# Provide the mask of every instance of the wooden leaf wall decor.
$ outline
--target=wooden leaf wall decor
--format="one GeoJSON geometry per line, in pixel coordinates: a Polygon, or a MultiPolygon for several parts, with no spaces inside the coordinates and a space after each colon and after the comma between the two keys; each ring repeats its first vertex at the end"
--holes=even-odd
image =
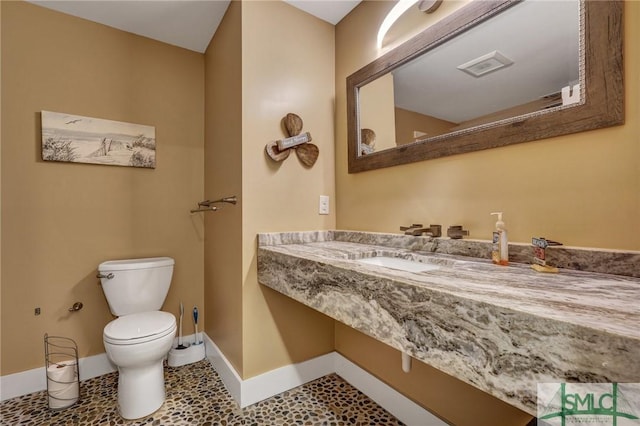
{"type": "Polygon", "coordinates": [[[319,148],[314,144],[310,143],[312,139],[309,132],[302,133],[303,121],[299,116],[293,113],[288,113],[282,120],[288,137],[268,143],[265,148],[267,155],[274,161],[278,162],[283,161],[289,156],[291,149],[295,150],[298,157],[304,166],[308,167],[312,167],[315,163],[319,155],[319,148]]]}

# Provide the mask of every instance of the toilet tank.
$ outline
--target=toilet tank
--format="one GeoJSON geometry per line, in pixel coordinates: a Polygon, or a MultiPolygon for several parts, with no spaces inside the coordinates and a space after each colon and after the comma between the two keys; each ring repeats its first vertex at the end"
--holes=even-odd
{"type": "Polygon", "coordinates": [[[122,316],[142,312],[159,310],[164,302],[169,289],[175,262],[171,257],[157,257],[155,258],[148,258],[117,260],[107,261],[100,264],[98,270],[101,281],[101,285],[111,311],[115,316],[122,316]]]}

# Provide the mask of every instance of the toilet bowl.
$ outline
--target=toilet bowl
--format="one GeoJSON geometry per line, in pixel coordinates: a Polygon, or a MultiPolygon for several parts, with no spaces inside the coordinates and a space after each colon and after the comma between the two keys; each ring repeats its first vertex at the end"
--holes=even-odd
{"type": "Polygon", "coordinates": [[[143,417],[152,413],[162,406],[165,399],[163,360],[171,348],[177,328],[175,317],[171,314],[159,311],[152,311],[127,315],[111,321],[104,329],[103,340],[107,355],[118,368],[119,375],[118,382],[118,404],[121,416],[126,419],[135,419],[143,417]]]}
{"type": "Polygon", "coordinates": [[[174,259],[167,257],[117,260],[100,263],[98,273],[110,310],[118,318],[105,325],[103,333],[103,342],[108,358],[118,367],[118,405],[121,416],[126,419],[137,419],[151,414],[162,406],[165,399],[163,360],[170,351],[177,328],[174,315],[160,311],[169,289],[174,265],[174,259]]]}

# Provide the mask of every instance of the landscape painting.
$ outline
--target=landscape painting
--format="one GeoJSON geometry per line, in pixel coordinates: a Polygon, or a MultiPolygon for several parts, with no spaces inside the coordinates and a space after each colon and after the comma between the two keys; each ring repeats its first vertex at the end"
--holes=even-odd
{"type": "Polygon", "coordinates": [[[87,163],[108,165],[155,168],[156,157],[155,127],[54,112],[41,111],[42,129],[42,160],[87,163]]]}

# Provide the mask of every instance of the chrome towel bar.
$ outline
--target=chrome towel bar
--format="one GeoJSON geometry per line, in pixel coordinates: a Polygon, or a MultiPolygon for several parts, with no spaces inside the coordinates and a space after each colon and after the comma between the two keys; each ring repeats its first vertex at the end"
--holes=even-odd
{"type": "Polygon", "coordinates": [[[198,203],[198,208],[190,210],[191,213],[203,212],[212,211],[217,211],[218,207],[213,205],[215,204],[222,203],[237,204],[237,197],[235,196],[225,197],[215,200],[208,200],[202,201],[198,203]]]}

